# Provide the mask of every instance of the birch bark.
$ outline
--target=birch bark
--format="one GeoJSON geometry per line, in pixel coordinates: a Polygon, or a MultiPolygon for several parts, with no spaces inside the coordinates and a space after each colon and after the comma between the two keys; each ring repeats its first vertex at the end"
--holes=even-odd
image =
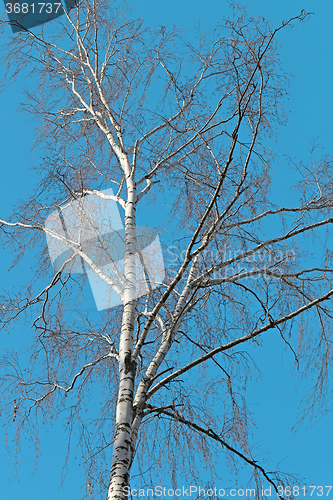
{"type": "Polygon", "coordinates": [[[124,259],[124,274],[125,282],[123,300],[124,305],[119,348],[119,388],[116,411],[116,419],[111,470],[107,499],[125,499],[124,488],[128,486],[130,465],[132,460],[132,434],[133,402],[136,362],[132,359],[133,347],[133,339],[135,315],[136,269],[136,220],[135,216],[136,192],[134,173],[130,167],[127,157],[123,155],[121,159],[122,167],[126,176],[128,198],[125,207],[125,241],[126,247],[124,259]]]}

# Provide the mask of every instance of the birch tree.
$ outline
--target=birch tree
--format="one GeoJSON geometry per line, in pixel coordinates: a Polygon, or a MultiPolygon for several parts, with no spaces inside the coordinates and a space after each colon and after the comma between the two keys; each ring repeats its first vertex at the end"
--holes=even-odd
{"type": "MultiPolygon", "coordinates": [[[[26,70],[39,77],[35,88],[25,89],[25,109],[37,117],[36,144],[44,146],[39,168],[42,176],[33,197],[19,204],[10,218],[0,220],[2,244],[11,246],[18,262],[32,246],[36,260],[34,282],[1,297],[1,327],[8,330],[22,317],[29,318],[30,360],[5,352],[2,359],[3,419],[16,427],[18,436],[35,429],[39,415],[66,415],[68,431],[79,429],[87,479],[84,496],[119,500],[128,497],[133,467],[142,472],[150,466],[145,482],[154,485],[167,470],[175,487],[184,476],[197,483],[202,464],[218,476],[213,457],[227,456],[232,469],[245,464],[252,470],[254,483],[272,486],[280,497],[287,475],[269,471],[256,459],[249,437],[250,424],[246,404],[246,381],[255,369],[247,355],[247,346],[260,345],[274,329],[294,356],[296,365],[319,367],[317,380],[305,406],[305,414],[322,402],[332,359],[331,254],[324,246],[315,259],[306,255],[309,236],[323,235],[332,223],[332,170],[330,158],[318,158],[315,151],[307,163],[295,163],[302,177],[298,204],[279,206],[271,202],[269,189],[274,157],[265,142],[285,118],[283,106],[288,84],[278,62],[277,43],[280,32],[308,19],[305,11],[273,28],[266,20],[249,18],[241,6],[233,5],[233,15],[208,33],[197,29],[195,39],[189,38],[177,28],[147,29],[117,2],[83,0],[77,7],[51,23],[13,36],[3,53],[7,81],[26,70]],[[123,218],[123,270],[114,268],[120,283],[109,276],[80,233],[83,222],[74,212],[76,237],[47,223],[54,213],[58,223],[68,207],[81,206],[91,197],[113,203],[123,218]],[[141,246],[136,211],[167,214],[170,226],[154,227],[162,245],[165,276],[153,285],[145,261],[138,267],[141,246]],[[74,264],[98,275],[120,298],[119,305],[101,310],[98,322],[78,306],[82,292],[88,285],[86,272],[74,273],[74,264]],[[53,238],[68,251],[58,267],[52,266],[48,244],[53,238]],[[138,294],[138,269],[143,272],[146,290],[138,294]],[[92,390],[99,401],[97,408],[90,408],[92,390]]],[[[107,254],[109,242],[105,238],[103,250],[107,254]]]]}

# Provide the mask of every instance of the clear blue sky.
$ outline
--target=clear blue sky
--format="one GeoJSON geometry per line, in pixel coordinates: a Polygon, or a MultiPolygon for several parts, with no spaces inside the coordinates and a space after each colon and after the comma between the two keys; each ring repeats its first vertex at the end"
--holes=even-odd
{"type": "MultiPolygon", "coordinates": [[[[286,204],[291,195],[289,188],[291,182],[290,171],[284,160],[283,154],[306,159],[312,140],[318,138],[328,154],[333,152],[332,90],[333,76],[333,48],[332,33],[333,3],[328,0],[315,1],[285,0],[274,1],[252,0],[247,2],[249,14],[253,16],[262,15],[276,24],[298,14],[303,9],[314,12],[309,21],[279,35],[281,63],[284,71],[293,74],[290,87],[290,99],[285,106],[290,114],[287,125],[279,127],[277,141],[271,145],[277,155],[274,170],[273,197],[286,204]]],[[[276,332],[260,354],[254,353],[255,359],[263,374],[263,382],[251,387],[249,400],[258,424],[252,442],[256,444],[258,453],[265,461],[267,469],[274,469],[279,465],[279,469],[299,474],[305,478],[304,484],[329,485],[333,483],[332,460],[333,438],[332,430],[333,414],[328,412],[313,428],[305,424],[295,433],[290,430],[296,420],[298,399],[306,394],[307,386],[302,384],[295,396],[297,379],[291,374],[292,360],[289,352],[282,353],[276,332]]],[[[69,463],[70,468],[63,488],[59,489],[61,470],[66,454],[66,445],[62,441],[62,426],[57,424],[47,432],[41,431],[41,445],[37,471],[32,475],[34,468],[34,450],[26,443],[20,469],[20,483],[14,476],[9,484],[6,480],[10,476],[13,463],[13,455],[8,459],[4,453],[4,436],[1,432],[2,452],[0,458],[2,498],[13,500],[33,500],[45,498],[49,500],[72,500],[80,498],[79,490],[83,477],[74,452],[69,463]]],[[[0,106],[2,118],[1,135],[1,184],[0,213],[2,217],[9,215],[12,206],[20,199],[25,199],[39,180],[34,173],[28,170],[29,165],[33,166],[34,160],[28,151],[32,145],[35,123],[29,121],[29,117],[17,111],[17,105],[23,98],[20,94],[20,86],[24,83],[23,78],[0,95],[0,106]]],[[[229,11],[227,0],[170,0],[163,2],[152,0],[129,0],[127,4],[133,8],[134,14],[143,18],[146,25],[170,25],[177,24],[190,31],[194,23],[200,20],[211,27],[229,11]]],[[[0,265],[1,277],[1,288],[10,288],[21,279],[27,271],[23,268],[7,272],[9,257],[3,251],[0,265]]],[[[11,332],[18,338],[28,334],[29,326],[24,330],[11,332]]],[[[231,483],[227,472],[222,487],[239,486],[231,483]]],[[[14,36],[8,26],[5,34],[9,37],[14,36]]],[[[5,337],[0,344],[1,351],[7,343],[5,337]]],[[[6,15],[2,7],[2,19],[6,15]]]]}

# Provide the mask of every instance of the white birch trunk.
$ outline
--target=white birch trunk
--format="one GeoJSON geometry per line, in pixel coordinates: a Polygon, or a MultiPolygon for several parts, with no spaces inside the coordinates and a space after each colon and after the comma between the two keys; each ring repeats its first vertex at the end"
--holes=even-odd
{"type": "Polygon", "coordinates": [[[123,167],[127,178],[128,199],[125,208],[125,228],[126,248],[124,260],[124,268],[125,284],[123,300],[124,307],[123,314],[119,348],[119,389],[116,413],[116,420],[110,478],[107,500],[127,498],[124,488],[128,485],[130,468],[132,457],[132,431],[133,399],[136,364],[132,358],[135,315],[135,303],[136,263],[135,259],[136,249],[136,231],[135,210],[136,194],[134,180],[131,174],[127,158],[125,158],[123,167]]]}

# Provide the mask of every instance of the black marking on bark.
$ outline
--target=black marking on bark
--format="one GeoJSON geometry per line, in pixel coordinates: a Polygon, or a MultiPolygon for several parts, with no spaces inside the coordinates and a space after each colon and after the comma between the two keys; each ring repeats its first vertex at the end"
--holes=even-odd
{"type": "Polygon", "coordinates": [[[131,402],[132,400],[133,399],[129,396],[127,397],[119,398],[119,403],[124,402],[131,402]]]}
{"type": "Polygon", "coordinates": [[[125,427],[126,429],[126,427],[130,428],[131,427],[129,423],[128,422],[124,422],[120,424],[119,423],[119,428],[125,427]]]}
{"type": "Polygon", "coordinates": [[[133,361],[130,353],[127,353],[124,358],[125,370],[124,369],[125,374],[129,373],[129,372],[134,375],[136,370],[136,362],[134,359],[133,361]]]}

